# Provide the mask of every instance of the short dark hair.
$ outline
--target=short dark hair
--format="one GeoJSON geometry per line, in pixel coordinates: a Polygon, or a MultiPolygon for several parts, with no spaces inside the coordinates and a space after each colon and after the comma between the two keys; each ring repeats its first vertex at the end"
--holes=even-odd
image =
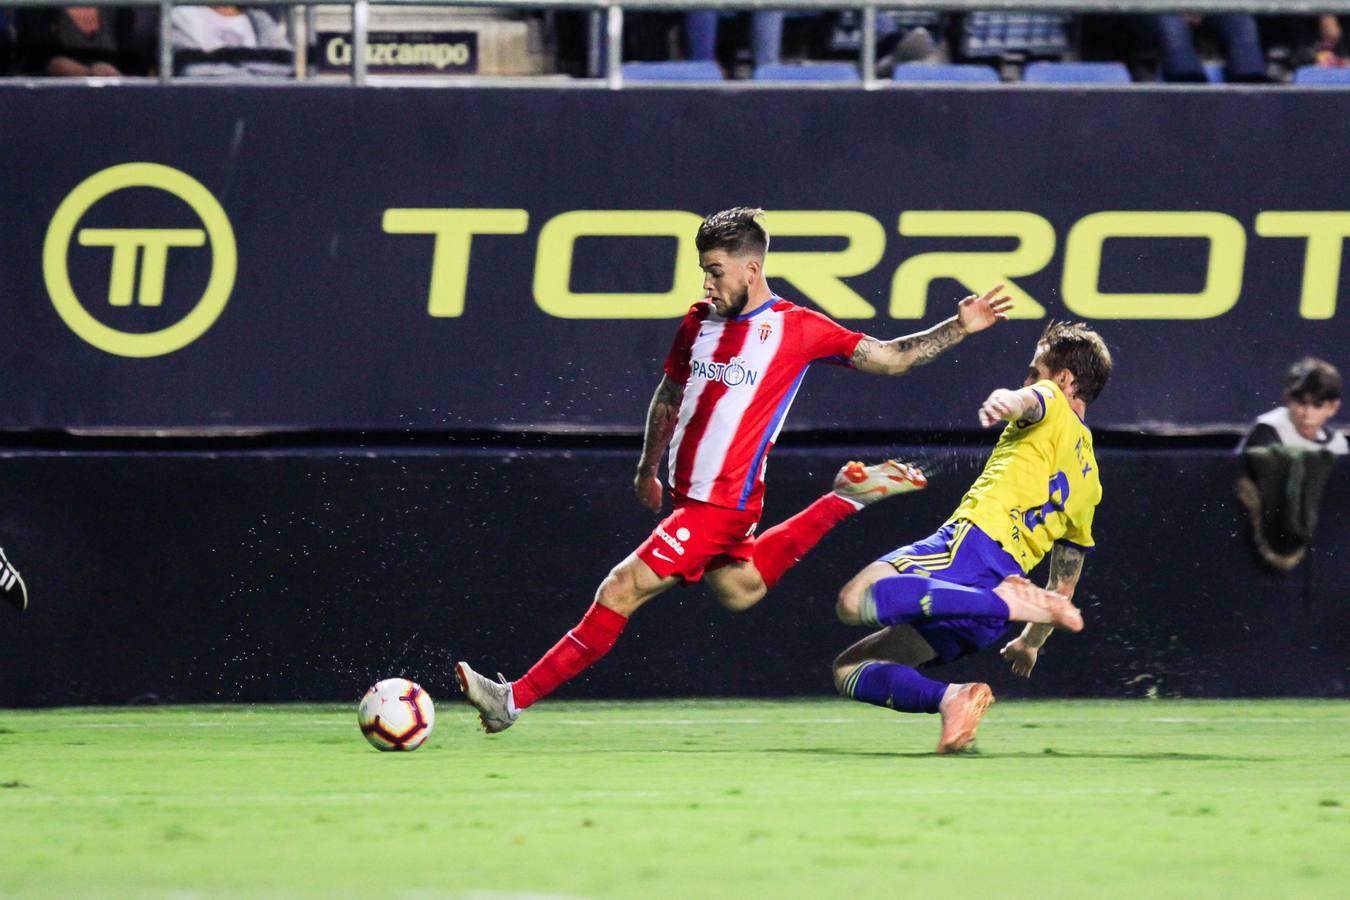
{"type": "Polygon", "coordinates": [[[1326,361],[1313,357],[1306,357],[1293,364],[1286,374],[1285,383],[1287,396],[1300,401],[1319,404],[1340,399],[1342,390],[1342,377],[1336,368],[1326,361]]]}
{"type": "Polygon", "coordinates": [[[1076,396],[1086,403],[1091,403],[1098,397],[1110,376],[1113,364],[1111,353],[1101,336],[1082,323],[1059,322],[1050,320],[1037,343],[1045,348],[1040,360],[1051,373],[1067,370],[1074,374],[1076,396]]]}
{"type": "Polygon", "coordinates": [[[695,239],[696,247],[700,254],[716,249],[723,250],[733,256],[752,255],[761,258],[766,254],[769,243],[769,236],[759,220],[764,214],[763,208],[736,207],[710,215],[705,218],[698,231],[695,239]]]}

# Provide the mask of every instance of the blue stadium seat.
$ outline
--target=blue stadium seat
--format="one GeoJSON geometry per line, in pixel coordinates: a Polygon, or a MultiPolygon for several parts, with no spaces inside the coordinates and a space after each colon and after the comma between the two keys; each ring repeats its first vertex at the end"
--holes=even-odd
{"type": "MultiPolygon", "coordinates": [[[[1205,62],[1203,66],[1208,83],[1215,84],[1222,84],[1227,82],[1226,73],[1226,64],[1219,62],[1205,62]]],[[[1164,74],[1160,65],[1154,74],[1154,81],[1160,83],[1165,83],[1164,74]]]]}
{"type": "Polygon", "coordinates": [[[1012,54],[1021,54],[1033,57],[1063,57],[1070,49],[1069,29],[1071,15],[1056,13],[1016,13],[972,12],[963,19],[959,53],[966,58],[999,58],[1012,54]]]}
{"type": "Polygon", "coordinates": [[[725,80],[722,71],[716,63],[711,61],[666,61],[664,62],[632,62],[623,64],[621,68],[622,77],[626,81],[669,82],[674,81],[718,81],[725,80]]]}
{"type": "Polygon", "coordinates": [[[996,83],[1000,81],[998,73],[990,66],[979,64],[932,64],[912,62],[896,65],[892,77],[894,81],[907,82],[987,82],[996,83]]]}
{"type": "Polygon", "coordinates": [[[1127,67],[1123,63],[1107,62],[1084,62],[1070,63],[1036,62],[1028,65],[1024,72],[1024,81],[1030,83],[1120,84],[1127,84],[1131,81],[1127,67]]]}
{"type": "Polygon", "coordinates": [[[1305,66],[1297,69],[1293,79],[1294,84],[1332,87],[1350,87],[1350,69],[1312,66],[1305,66]]]}
{"type": "Polygon", "coordinates": [[[859,82],[861,79],[856,66],[851,63],[820,63],[786,64],[779,63],[762,65],[756,68],[753,76],[754,80],[767,81],[859,82]]]}

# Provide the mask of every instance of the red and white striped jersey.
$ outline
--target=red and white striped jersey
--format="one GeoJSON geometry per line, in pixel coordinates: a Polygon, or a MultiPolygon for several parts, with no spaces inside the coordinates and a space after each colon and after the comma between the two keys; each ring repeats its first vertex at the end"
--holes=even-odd
{"type": "Polygon", "coordinates": [[[686,387],[668,457],[668,484],[676,495],[727,508],[759,512],[762,508],[765,465],[809,364],[820,359],[851,366],[851,354],[865,335],[845,328],[824,315],[776,297],[750,314],[730,319],[720,318],[709,301],[695,303],[679,327],[664,368],[668,377],[686,387]]]}

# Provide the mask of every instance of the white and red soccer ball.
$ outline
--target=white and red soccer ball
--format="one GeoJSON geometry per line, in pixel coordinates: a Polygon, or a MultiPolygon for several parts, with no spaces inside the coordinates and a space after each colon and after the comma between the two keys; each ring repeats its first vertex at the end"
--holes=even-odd
{"type": "Polygon", "coordinates": [[[367,691],[359,703],[357,712],[360,729],[370,744],[382,751],[411,751],[417,749],[428,737],[434,725],[434,707],[430,696],[417,684],[404,678],[390,678],[378,682],[367,691]]]}

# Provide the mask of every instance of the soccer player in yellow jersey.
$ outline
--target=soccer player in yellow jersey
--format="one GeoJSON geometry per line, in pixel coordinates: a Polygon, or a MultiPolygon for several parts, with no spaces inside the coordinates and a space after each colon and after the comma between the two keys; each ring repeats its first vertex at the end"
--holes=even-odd
{"type": "Polygon", "coordinates": [[[1026,622],[1026,628],[1001,651],[1017,676],[1029,677],[1041,646],[1054,628],[1082,631],[1082,616],[1071,601],[1086,553],[1093,549],[1092,521],[1102,493],[1092,436],[1084,421],[1087,405],[1098,397],[1112,370],[1111,355],[1100,336],[1082,324],[1051,323],[1041,335],[1023,388],[994,390],[978,411],[982,427],[1007,423],[980,476],[937,534],[890,552],[866,567],[840,591],[836,612],[845,624],[886,626],[845,650],[834,662],[835,686],[845,697],[906,712],[942,713],[939,753],[960,752],[973,741],[978,722],[995,697],[987,683],[947,684],[921,675],[915,667],[951,662],[999,641],[1009,621],[1026,622]],[[1051,562],[1047,589],[1034,586],[1025,577],[1048,553],[1051,562]]]}

